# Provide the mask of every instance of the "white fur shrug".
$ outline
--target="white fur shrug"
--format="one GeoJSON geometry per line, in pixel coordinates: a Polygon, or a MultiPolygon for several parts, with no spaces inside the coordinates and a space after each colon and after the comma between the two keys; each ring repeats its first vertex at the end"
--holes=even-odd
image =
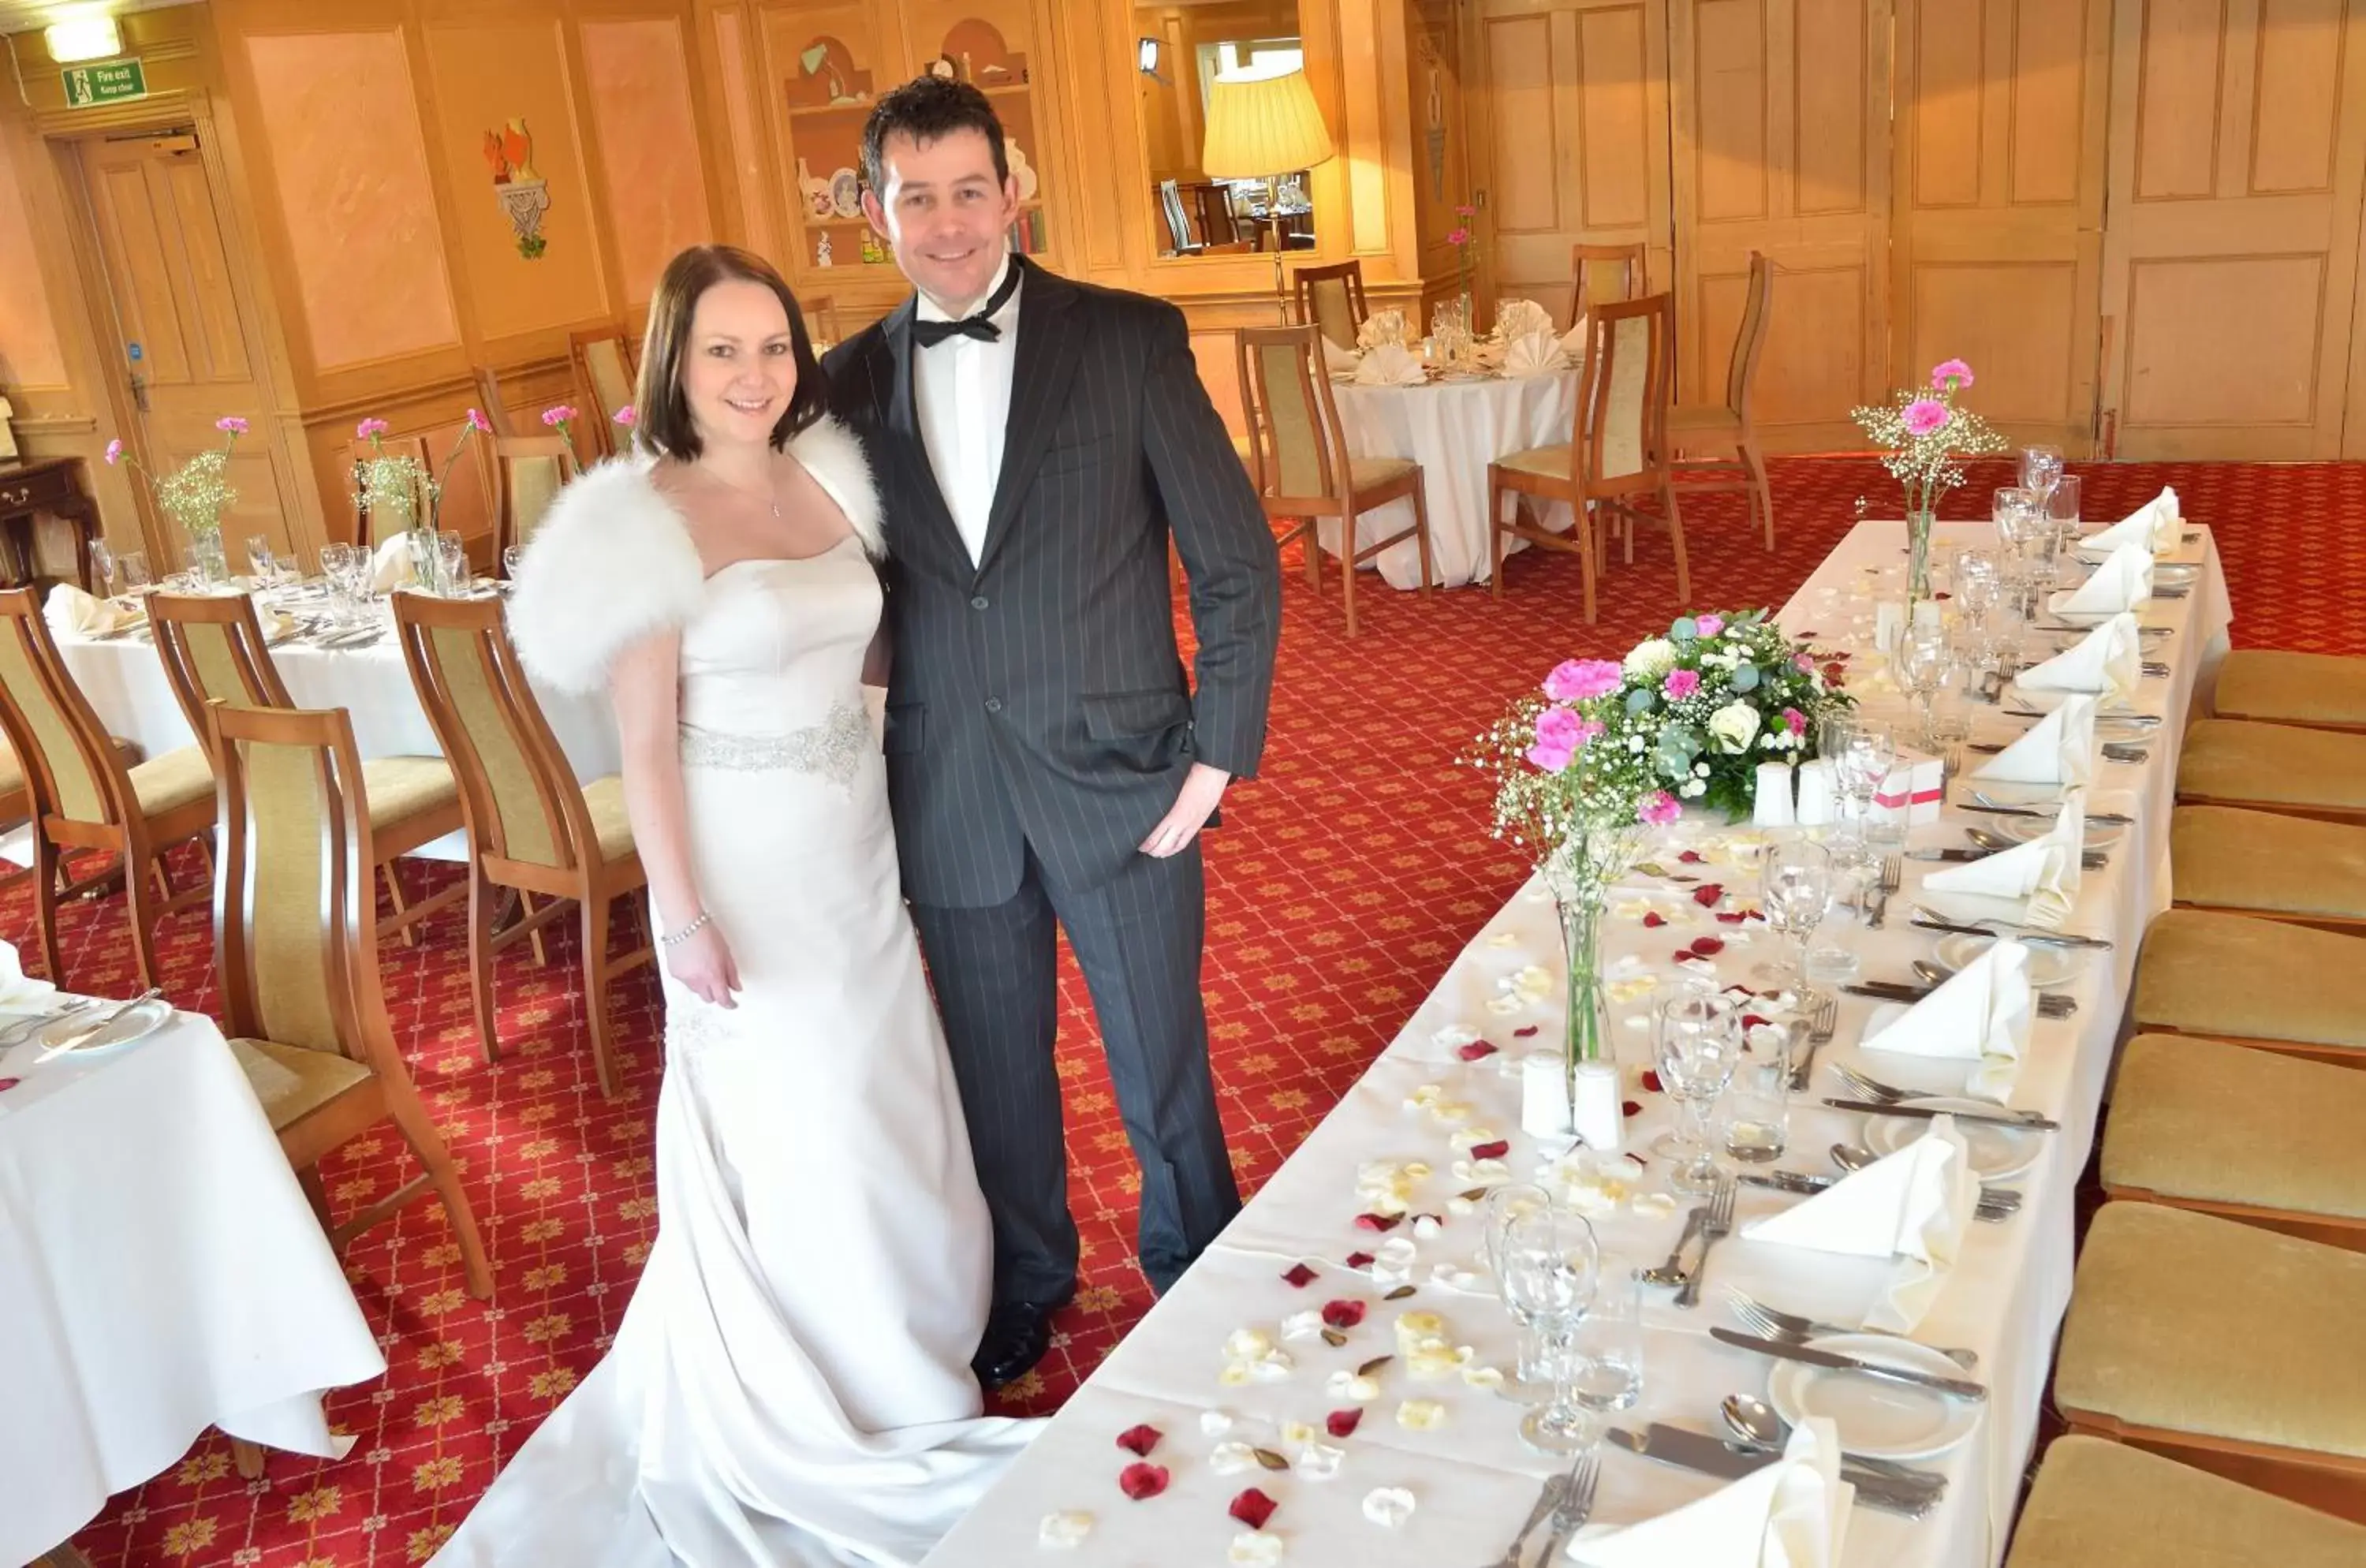
{"type": "MultiPolygon", "coordinates": [[[[650,480],[651,459],[635,455],[600,464],[563,489],[522,558],[508,615],[510,633],[525,669],[536,681],[561,691],[585,694],[603,687],[611,662],[625,647],[660,629],[685,626],[702,611],[706,596],[705,571],[681,513],[650,480]]],[[[875,486],[859,439],[834,417],[825,416],[793,438],[787,448],[839,505],[873,558],[882,554],[881,509],[875,486]]]]}

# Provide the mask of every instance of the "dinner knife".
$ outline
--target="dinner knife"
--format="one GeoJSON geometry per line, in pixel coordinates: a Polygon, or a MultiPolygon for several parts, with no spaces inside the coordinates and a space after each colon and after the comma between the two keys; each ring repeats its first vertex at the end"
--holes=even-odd
{"type": "MultiPolygon", "coordinates": [[[[1887,1001],[1911,1004],[1927,998],[1938,987],[1875,980],[1869,980],[1846,986],[1842,989],[1849,994],[1887,1001]]],[[[2038,997],[2038,1012],[2041,1017],[2056,1021],[2067,1018],[2077,1011],[2076,999],[2066,996],[2047,992],[2038,997]]]]}
{"type": "MultiPolygon", "coordinates": [[[[2024,807],[2011,807],[1969,802],[1957,805],[1956,809],[1983,814],[2051,820],[2058,817],[2058,810],[2045,810],[2024,807]]],[[[2127,826],[2133,824],[2134,818],[2123,813],[2090,813],[2083,814],[2085,822],[2091,826],[2127,826]]]]}
{"type": "MultiPolygon", "coordinates": [[[[1938,848],[1906,851],[1904,858],[1923,862],[1955,863],[1975,863],[2006,852],[1966,848],[1938,848]]],[[[2081,868],[2092,870],[2105,869],[2108,864],[2107,852],[2101,851],[2081,851],[2081,868]]]]}
{"type": "Polygon", "coordinates": [[[1866,1113],[1894,1115],[1928,1120],[1942,1115],[1953,1116],[1955,1120],[2039,1131],[2059,1130],[2058,1122],[2035,1113],[2000,1110],[1994,1112],[1827,1097],[1821,1102],[1828,1107],[1866,1113]]]}
{"type": "Polygon", "coordinates": [[[1918,928],[1955,934],[1977,935],[1994,938],[2000,934],[1995,927],[2000,927],[2017,940],[2033,944],[2090,949],[2108,951],[2113,945],[2109,940],[2075,933],[2063,933],[2041,931],[2002,920],[1975,925],[1945,920],[1918,905],[1911,923],[1918,928]]]}
{"type": "Polygon", "coordinates": [[[1728,1344],[1779,1359],[1790,1359],[1829,1370],[1852,1371],[1931,1390],[1973,1402],[1985,1402],[1989,1393],[1984,1385],[1965,1380],[1893,1366],[1793,1341],[1762,1338],[1719,1325],[1711,1328],[1712,1337],[1728,1344]]]}
{"type": "MultiPolygon", "coordinates": [[[[1608,1427],[1606,1438],[1615,1446],[1641,1457],[1725,1480],[1738,1479],[1782,1460],[1781,1450],[1733,1443],[1663,1423],[1653,1423],[1643,1434],[1619,1427],[1608,1427]]],[[[1857,1500],[1873,1508],[1918,1519],[1938,1502],[1945,1491],[1944,1476],[1912,1472],[1911,1478],[1878,1472],[1843,1461],[1840,1475],[1857,1489],[1857,1500]]]]}

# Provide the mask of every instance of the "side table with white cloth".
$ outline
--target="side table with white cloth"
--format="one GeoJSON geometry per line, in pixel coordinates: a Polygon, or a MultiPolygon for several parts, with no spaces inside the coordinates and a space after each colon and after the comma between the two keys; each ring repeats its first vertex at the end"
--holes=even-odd
{"type": "MultiPolygon", "coordinates": [[[[1436,582],[1449,587],[1487,581],[1490,566],[1487,476],[1490,463],[1509,453],[1567,443],[1573,430],[1580,374],[1572,368],[1525,376],[1479,375],[1398,386],[1335,381],[1333,393],[1351,457],[1410,458],[1423,467],[1436,582]]],[[[1393,588],[1411,589],[1420,586],[1419,561],[1411,539],[1378,557],[1379,572],[1393,588]]],[[[1368,544],[1412,525],[1409,502],[1377,509],[1358,521],[1359,543],[1368,544]]],[[[1544,526],[1558,533],[1572,525],[1566,506],[1550,507],[1544,526]]],[[[1335,523],[1326,547],[1336,551],[1335,523]]]]}
{"type": "MultiPolygon", "coordinates": [[[[1525,1060],[1557,1060],[1563,990],[1561,940],[1551,897],[1533,879],[1477,934],[1381,1056],[929,1560],[931,1568],[996,1568],[1043,1561],[1040,1540],[1084,1536],[1066,1562],[1281,1562],[1413,1568],[1485,1562],[1501,1553],[1558,1463],[1527,1450],[1501,1382],[1515,1368],[1516,1329],[1494,1294],[1483,1254],[1483,1188],[1537,1176],[1582,1199],[1606,1258],[1656,1265],[1676,1241],[1687,1206],[1666,1200],[1667,1160],[1652,1156],[1624,1190],[1564,1167],[1520,1125],[1525,1060]],[[1121,1489],[1121,1436],[1165,1473],[1142,1502],[1121,1489]],[[1256,1541],[1227,1506],[1251,1486],[1279,1506],[1256,1541]]],[[[2143,761],[2105,761],[2087,805],[2132,818],[2079,888],[2065,927],[2112,943],[2077,955],[2046,987],[2076,1010],[2034,1021],[2008,1103],[2054,1120],[2053,1130],[1961,1123],[1975,1168],[2020,1195],[2001,1222],[1969,1224],[1913,1338],[1967,1353],[1983,1400],[1893,1389],[1874,1404],[1908,1425],[1887,1453],[1944,1478],[1944,1495],[1921,1518],[1854,1506],[1838,1568],[1991,1568],[2001,1559],[2073,1275],[2075,1189],[2088,1155],[2146,923],[2169,898],[2163,870],[2181,721],[2232,617],[2213,540],[2195,532],[2191,592],[2142,607],[2168,673],[2142,681],[2137,704],[2163,720],[2143,761]]],[[[1711,1337],[1741,1327],[1729,1292],[1829,1324],[1862,1324],[1914,1265],[1752,1237],[1752,1226],[1801,1202],[1794,1194],[1741,1185],[1731,1233],[1707,1257],[1698,1306],[1679,1309],[1669,1289],[1643,1290],[1641,1399],[1606,1422],[1633,1434],[1662,1422],[1707,1438],[1721,1433],[1720,1400],[1885,1386],[1801,1368],[1711,1337]]],[[[1646,1154],[1672,1108],[1641,1082],[1651,992],[1683,977],[1741,986],[1777,943],[1746,911],[1757,899],[1754,830],[1688,819],[1618,885],[1605,923],[1602,954],[1631,1150],[1646,1154]]],[[[1835,1143],[1910,1147],[1930,1122],[1824,1105],[1842,1065],[1925,1094],[1955,1094],[1979,1063],[1866,1047],[1875,999],[1842,994],[1808,1091],[1793,1096],[1785,1171],[1831,1176],[1835,1143]]],[[[1878,600],[1903,596],[1902,526],[1869,522],[1854,528],[1780,613],[1784,627],[1822,648],[1870,652],[1878,600]]],[[[1664,1519],[1729,1483],[1605,1444],[1591,1531],[1664,1519]]],[[[1937,943],[1910,915],[1935,863],[1909,857],[1893,919],[1875,930],[1835,911],[1817,938],[1848,947],[1866,979],[1901,980],[1937,943]]],[[[1910,829],[1911,849],[1961,847],[1967,829],[2013,820],[1967,812],[1971,789],[1958,778],[1937,820],[1910,829]]],[[[2000,739],[2022,721],[2004,706],[1982,707],[1974,739],[2000,739]]],[[[1905,711],[1896,689],[1868,679],[1861,700],[1895,716],[1905,711]]],[[[1754,1536],[1741,1551],[1684,1563],[1759,1563],[1754,1536]]]]}
{"type": "Polygon", "coordinates": [[[323,1392],[379,1377],[386,1363],[325,1235],[228,1043],[204,1016],[175,1012],[152,1032],[125,1043],[50,1056],[38,1036],[0,1050],[0,1319],[8,1343],[0,1361],[0,1563],[21,1563],[58,1546],[99,1513],[111,1495],[142,1483],[175,1462],[209,1425],[264,1447],[326,1458],[342,1457],[353,1440],[331,1434],[321,1408],[323,1392]]]}

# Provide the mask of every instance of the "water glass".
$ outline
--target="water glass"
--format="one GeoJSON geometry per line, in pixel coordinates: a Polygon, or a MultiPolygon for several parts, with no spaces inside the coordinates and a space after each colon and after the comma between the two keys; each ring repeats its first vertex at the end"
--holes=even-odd
{"type": "Polygon", "coordinates": [[[1865,830],[1874,795],[1894,762],[1895,748],[1888,728],[1854,712],[1838,711],[1825,716],[1819,728],[1819,753],[1832,761],[1835,786],[1847,829],[1836,838],[1835,863],[1843,866],[1864,864],[1868,858],[1865,830]]]}
{"type": "Polygon", "coordinates": [[[1661,1005],[1654,1023],[1654,1059],[1665,1091],[1678,1105],[1683,1119],[1672,1149],[1678,1163],[1671,1177],[1671,1190],[1680,1194],[1703,1197],[1713,1191],[1719,1176],[1710,1138],[1710,1120],[1718,1098],[1723,1093],[1739,1063],[1741,1031],[1736,1005],[1721,995],[1693,992],[1676,995],[1661,1005]]]}
{"type": "Polygon", "coordinates": [[[1767,845],[1760,856],[1762,912],[1777,937],[1797,946],[1800,959],[1778,958],[1761,963],[1753,971],[1756,976],[1789,988],[1806,984],[1803,968],[1806,943],[1829,909],[1832,894],[1832,868],[1829,851],[1812,841],[1798,840],[1767,845]]]}
{"type": "Polygon", "coordinates": [[[1640,1402],[1645,1381],[1645,1345],[1642,1294],[1637,1265],[1625,1258],[1605,1254],[1599,1258],[1594,1302],[1570,1340],[1570,1375],[1576,1402],[1590,1411],[1604,1414],[1632,1408],[1640,1402]]]}
{"type": "Polygon", "coordinates": [[[462,536],[456,533],[444,532],[434,536],[437,557],[436,592],[455,596],[465,594],[471,586],[472,577],[462,536]]]}
{"type": "MultiPolygon", "coordinates": [[[[1491,1275],[1500,1282],[1504,1277],[1506,1237],[1514,1225],[1527,1216],[1551,1207],[1551,1198],[1542,1188],[1531,1183],[1509,1182],[1491,1190],[1482,1208],[1482,1258],[1491,1275]]],[[[1515,1373],[1507,1382],[1507,1392],[1531,1404],[1549,1400],[1552,1387],[1554,1346],[1543,1330],[1523,1325],[1515,1373]]]]}
{"type": "Polygon", "coordinates": [[[1944,627],[1927,624],[1907,627],[1893,661],[1898,683],[1916,704],[1921,713],[1921,739],[1926,750],[1932,747],[1932,702],[1955,655],[1944,627]]]}
{"type": "Polygon", "coordinates": [[[245,542],[252,579],[257,588],[268,588],[277,581],[276,562],[266,536],[251,536],[245,542]]]}
{"type": "Polygon", "coordinates": [[[1590,1224],[1571,1210],[1549,1204],[1523,1213],[1506,1223],[1502,1239],[1498,1290],[1507,1310],[1523,1326],[1540,1332],[1551,1347],[1552,1393],[1549,1403],[1522,1418],[1522,1439],[1538,1451],[1563,1455],[1584,1451],[1596,1438],[1587,1410],[1577,1403],[1572,1380],[1571,1342],[1593,1303],[1597,1285],[1599,1251],[1590,1224]]]}
{"type": "Polygon", "coordinates": [[[1722,1104],[1723,1148],[1729,1156],[1742,1163],[1760,1164],[1781,1158],[1787,1143],[1793,1041],[1799,1026],[1795,1022],[1756,1024],[1743,1029],[1740,1058],[1722,1104]]]}
{"type": "Polygon", "coordinates": [[[89,561],[107,597],[113,597],[116,592],[117,563],[111,548],[102,540],[94,539],[89,546],[89,561]]]}
{"type": "Polygon", "coordinates": [[[2048,445],[2034,445],[2022,448],[2020,457],[2021,487],[2035,493],[2041,501],[2051,494],[2064,476],[2064,454],[2060,447],[2048,445]]]}
{"type": "Polygon", "coordinates": [[[502,550],[501,557],[503,578],[513,582],[517,578],[524,553],[524,547],[513,544],[502,550]]]}
{"type": "Polygon", "coordinates": [[[125,594],[136,594],[152,584],[148,561],[142,550],[121,551],[116,558],[117,570],[121,581],[121,592],[125,594]]]}

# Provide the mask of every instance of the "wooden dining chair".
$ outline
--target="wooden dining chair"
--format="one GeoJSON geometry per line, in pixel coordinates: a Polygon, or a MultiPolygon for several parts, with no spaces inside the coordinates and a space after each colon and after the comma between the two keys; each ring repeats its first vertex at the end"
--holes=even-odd
{"type": "Polygon", "coordinates": [[[416,520],[426,515],[426,497],[414,496],[412,513],[407,517],[389,513],[375,519],[365,499],[361,479],[362,463],[375,457],[410,457],[417,462],[421,473],[428,472],[429,452],[425,436],[390,436],[382,437],[377,445],[366,441],[352,441],[345,445],[346,465],[353,507],[353,530],[347,542],[374,549],[389,538],[416,525],[416,520]]]}
{"type": "Polygon", "coordinates": [[[1573,243],[1572,257],[1572,311],[1561,329],[1565,333],[1586,316],[1591,304],[1617,302],[1642,298],[1647,286],[1646,271],[1647,245],[1642,241],[1628,244],[1573,243]]]}
{"type": "Polygon", "coordinates": [[[472,367],[471,373],[476,389],[479,408],[490,427],[490,434],[497,437],[506,437],[519,434],[516,423],[507,411],[497,374],[486,367],[472,367]]]}
{"type": "Polygon", "coordinates": [[[1754,427],[1752,390],[1771,319],[1772,263],[1761,253],[1752,252],[1743,312],[1729,361],[1722,401],[1695,405],[1676,404],[1668,415],[1668,437],[1676,453],[1673,465],[1676,490],[1683,494],[1744,491],[1768,552],[1774,549],[1775,536],[1764,458],[1754,427]],[[1692,457],[1686,454],[1706,449],[1716,456],[1692,457]]]}
{"type": "Polygon", "coordinates": [[[1332,265],[1297,267],[1292,274],[1298,322],[1317,326],[1329,343],[1352,353],[1357,349],[1359,331],[1369,313],[1359,259],[1332,265]]]}
{"type": "Polygon", "coordinates": [[[1428,592],[1433,578],[1433,553],[1422,468],[1410,458],[1350,457],[1324,364],[1320,330],[1313,325],[1235,330],[1236,368],[1249,429],[1252,479],[1268,517],[1290,523],[1277,543],[1301,539],[1310,586],[1320,592],[1322,548],[1318,524],[1327,517],[1339,525],[1346,633],[1352,638],[1357,633],[1356,582],[1358,566],[1409,536],[1416,540],[1423,593],[1428,592]],[[1408,497],[1414,504],[1414,525],[1358,549],[1357,523],[1364,513],[1408,497]]]}
{"type": "Polygon", "coordinates": [[[494,558],[501,561],[510,547],[529,543],[563,486],[577,477],[579,470],[574,450],[562,436],[546,435],[496,437],[492,445],[496,485],[494,558]]]}
{"type": "Polygon", "coordinates": [[[1609,524],[1618,524],[1628,562],[1632,560],[1632,525],[1638,519],[1663,525],[1672,540],[1680,604],[1690,600],[1689,574],[1682,522],[1666,453],[1668,295],[1596,306],[1589,312],[1589,346],[1582,374],[1571,443],[1514,453],[1490,463],[1488,515],[1493,592],[1503,595],[1506,539],[1581,555],[1584,620],[1597,620],[1597,575],[1606,559],[1609,524]],[[1564,502],[1572,507],[1573,528],[1565,536],[1520,520],[1521,497],[1541,502],[1564,502]],[[1656,495],[1665,515],[1654,517],[1637,503],[1656,495]],[[1514,501],[1512,519],[1504,522],[1504,500],[1514,501]]]}
{"type": "MultiPolygon", "coordinates": [[[[817,356],[842,340],[842,324],[837,303],[833,296],[822,295],[811,297],[799,296],[798,303],[814,351],[817,356]]],[[[630,445],[620,434],[616,446],[621,452],[630,445]]]]}
{"type": "Polygon", "coordinates": [[[175,890],[163,860],[168,850],[194,839],[208,855],[216,810],[214,774],[204,750],[194,745],[136,763],[108,736],[61,657],[33,589],[0,590],[0,720],[30,787],[36,914],[43,956],[51,981],[64,983],[56,938],[57,900],[111,886],[118,872],[126,892],[138,976],[146,987],[159,984],[152,926],[163,915],[202,904],[209,892],[203,883],[175,890]],[[61,884],[65,852],[94,849],[118,856],[118,863],[83,881],[61,884]]]}
{"type": "Polygon", "coordinates": [[[398,636],[414,686],[457,778],[470,843],[469,922],[471,987],[480,1039],[489,1062],[499,1051],[491,989],[493,954],[521,936],[539,931],[572,901],[580,910],[586,1010],[596,1073],[603,1095],[614,1095],[618,1077],[606,1003],[609,982],[651,961],[654,948],[647,942],[620,957],[608,953],[613,904],[641,893],[647,879],[633,841],[618,775],[579,785],[504,632],[501,603],[400,592],[391,597],[398,636]],[[492,923],[499,889],[512,889],[527,898],[524,917],[497,935],[492,923]],[[534,895],[555,900],[535,910],[534,895]]]}
{"type": "MultiPolygon", "coordinates": [[[[287,709],[295,706],[269,649],[251,595],[179,595],[158,592],[148,599],[155,642],[175,697],[208,750],[208,761],[219,779],[223,758],[210,745],[206,716],[209,706],[287,709]]],[[[457,787],[450,763],[439,756],[393,755],[366,760],[360,774],[370,808],[371,839],[394,916],[389,925],[407,945],[416,945],[416,924],[458,901],[467,889],[458,882],[420,902],[411,902],[400,869],[402,857],[464,827],[457,787]]]]}
{"type": "Polygon", "coordinates": [[[614,416],[635,400],[634,381],[628,348],[623,333],[614,326],[569,333],[569,351],[580,399],[586,416],[577,422],[592,445],[592,455],[599,457],[613,457],[617,449],[614,416]]]}

